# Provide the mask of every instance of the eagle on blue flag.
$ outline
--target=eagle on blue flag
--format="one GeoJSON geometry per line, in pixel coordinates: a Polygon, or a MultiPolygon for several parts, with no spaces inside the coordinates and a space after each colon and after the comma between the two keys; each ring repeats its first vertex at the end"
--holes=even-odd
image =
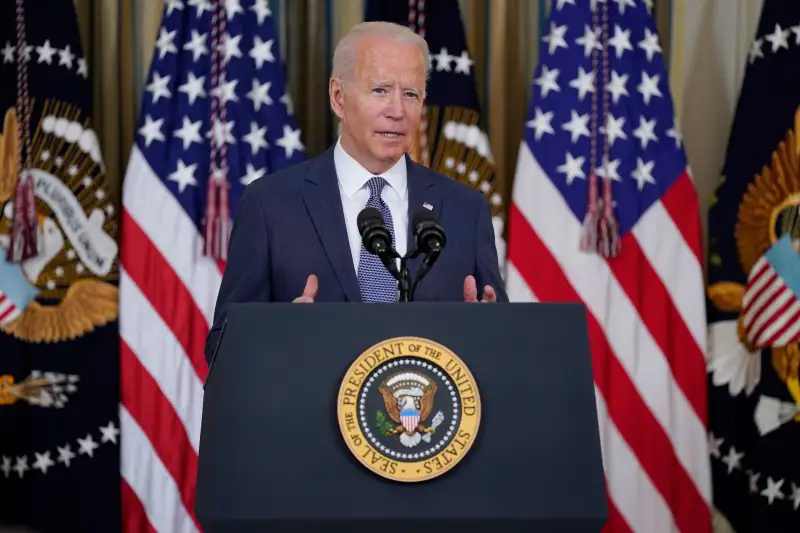
{"type": "Polygon", "coordinates": [[[50,0],[45,4],[35,0],[16,0],[0,2],[0,436],[0,526],[22,526],[39,532],[74,531],[107,533],[120,530],[119,422],[118,247],[118,205],[111,191],[92,115],[92,94],[88,64],[81,45],[76,11],[73,0],[50,0]]]}
{"type": "Polygon", "coordinates": [[[709,446],[711,458],[716,532],[798,532],[800,521],[800,385],[797,374],[800,366],[800,92],[800,3],[766,0],[752,45],[727,150],[722,179],[715,193],[709,215],[708,317],[709,321],[708,367],[709,379],[709,446]]]}

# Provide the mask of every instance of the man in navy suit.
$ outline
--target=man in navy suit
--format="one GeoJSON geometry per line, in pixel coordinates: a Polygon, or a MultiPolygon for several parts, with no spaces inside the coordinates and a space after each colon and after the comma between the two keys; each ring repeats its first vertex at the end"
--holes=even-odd
{"type": "MultiPolygon", "coordinates": [[[[373,206],[382,213],[398,254],[405,255],[413,238],[410,220],[422,208],[434,215],[447,233],[446,247],[415,293],[414,301],[453,301],[486,302],[507,301],[500,274],[489,205],[482,193],[412,161],[407,155],[420,122],[429,67],[429,53],[426,41],[411,30],[385,21],[359,24],[337,44],[329,87],[330,105],[341,121],[341,134],[336,144],[322,155],[251,183],[244,192],[230,240],[229,257],[217,300],[214,323],[206,347],[207,358],[212,351],[230,303],[246,301],[289,302],[396,302],[398,284],[377,257],[364,250],[356,223],[360,210],[373,206]]],[[[408,261],[412,281],[422,259],[408,261]]]]}

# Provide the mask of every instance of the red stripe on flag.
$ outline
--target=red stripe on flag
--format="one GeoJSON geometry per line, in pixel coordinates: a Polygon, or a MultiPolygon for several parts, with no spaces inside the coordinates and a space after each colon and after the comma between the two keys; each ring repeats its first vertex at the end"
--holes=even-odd
{"type": "MultiPolygon", "coordinates": [[[[709,510],[697,488],[677,458],[675,451],[667,435],[643,402],[630,378],[613,353],[601,328],[594,316],[587,312],[590,342],[592,352],[594,379],[607,404],[610,417],[648,475],[671,509],[679,530],[693,533],[710,531],[709,510]]],[[[509,257],[533,292],[542,301],[578,302],[582,301],[547,248],[516,206],[512,204],[509,210],[509,226],[515,230],[509,232],[509,257]]]]}
{"type": "Polygon", "coordinates": [[[207,364],[204,354],[205,343],[209,328],[206,319],[194,301],[191,294],[163,256],[127,211],[123,211],[123,224],[126,241],[120,252],[122,263],[125,270],[175,336],[189,358],[199,378],[204,381],[207,371],[207,364]]]}
{"type": "MultiPolygon", "coordinates": [[[[779,282],[776,272],[769,269],[766,280],[759,289],[752,289],[752,297],[744,306],[741,313],[741,316],[746,317],[745,322],[749,322],[756,319],[757,314],[765,307],[765,302],[763,295],[771,289],[775,285],[776,281],[779,282]]],[[[774,298],[774,293],[768,298],[774,298]]],[[[768,299],[767,301],[772,301],[768,299]]]]}
{"type": "Polygon", "coordinates": [[[608,502],[608,515],[606,523],[601,533],[634,533],[623,517],[619,512],[609,497],[608,502]]]}
{"type": "Polygon", "coordinates": [[[699,265],[703,265],[702,238],[699,215],[699,203],[693,180],[685,170],[668,190],[661,196],[661,202],[683,237],[696,259],[699,265]]]}
{"type": "MultiPolygon", "coordinates": [[[[764,346],[773,346],[776,342],[781,337],[791,328],[796,326],[799,319],[800,321],[800,309],[788,319],[786,321],[778,330],[763,343],[764,346]]],[[[790,299],[790,302],[792,305],[796,302],[790,299]]]]}
{"type": "Polygon", "coordinates": [[[158,533],[149,521],[144,508],[141,502],[133,490],[125,480],[121,477],[122,490],[121,491],[121,506],[123,519],[121,533],[158,533]]]}
{"type": "Polygon", "coordinates": [[[6,311],[1,314],[0,315],[0,321],[2,321],[9,317],[16,309],[13,305],[6,310],[6,311]]]}
{"type": "Polygon", "coordinates": [[[678,385],[686,396],[694,411],[705,427],[707,420],[707,405],[705,360],[700,348],[676,308],[661,278],[655,271],[632,233],[628,233],[622,240],[620,255],[607,262],[615,277],[632,303],[643,323],[664,355],[678,385]]]}
{"type": "Polygon", "coordinates": [[[752,286],[765,274],[770,271],[770,265],[766,260],[762,260],[756,270],[750,272],[750,278],[747,283],[748,286],[752,286]]]}
{"type": "Polygon", "coordinates": [[[763,343],[761,338],[768,328],[795,304],[793,293],[788,287],[784,286],[775,292],[770,298],[764,309],[756,318],[762,318],[762,321],[753,334],[752,328],[755,328],[755,319],[749,332],[748,332],[754,341],[752,342],[753,346],[769,346],[769,344],[763,343]],[[787,295],[790,297],[776,310],[770,311],[770,307],[772,307],[776,300],[787,295]]]}
{"type": "Polygon", "coordinates": [[[757,305],[754,303],[752,314],[746,322],[747,329],[751,329],[755,326],[755,322],[766,313],[769,309],[781,295],[789,290],[778,276],[777,278],[777,273],[773,275],[773,280],[766,286],[762,288],[757,297],[757,305]]]}
{"type": "Polygon", "coordinates": [[[194,514],[194,505],[198,457],[191,444],[183,424],[173,407],[161,392],[157,383],[142,365],[137,357],[124,340],[121,340],[120,362],[121,368],[121,394],[124,406],[139,425],[167,470],[177,485],[187,511],[194,521],[198,530],[202,529],[194,514]]]}
{"type": "MultiPolygon", "coordinates": [[[[0,322],[1,322],[11,315],[16,309],[15,304],[8,299],[9,307],[5,311],[0,314],[0,322]]],[[[0,304],[2,304],[7,300],[6,294],[0,293],[0,304]]]]}

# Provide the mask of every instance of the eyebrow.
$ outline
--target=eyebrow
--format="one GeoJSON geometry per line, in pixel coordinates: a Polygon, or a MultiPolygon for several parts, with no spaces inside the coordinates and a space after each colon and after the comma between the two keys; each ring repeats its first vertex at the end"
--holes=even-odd
{"type": "MultiPolygon", "coordinates": [[[[370,86],[375,87],[382,87],[394,85],[392,83],[384,80],[373,80],[370,82],[370,86]]],[[[423,88],[414,87],[404,87],[403,90],[412,90],[421,93],[423,88]]]]}

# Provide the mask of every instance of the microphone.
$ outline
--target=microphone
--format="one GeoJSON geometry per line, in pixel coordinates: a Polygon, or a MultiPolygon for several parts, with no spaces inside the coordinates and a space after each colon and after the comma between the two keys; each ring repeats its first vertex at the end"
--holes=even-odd
{"type": "Polygon", "coordinates": [[[378,209],[371,207],[367,207],[360,212],[357,218],[357,226],[365,249],[371,253],[378,256],[389,271],[395,278],[399,279],[400,274],[395,263],[394,258],[400,257],[391,245],[392,237],[390,232],[385,225],[383,217],[378,209]]]}
{"type": "Polygon", "coordinates": [[[420,282],[430,270],[446,245],[446,236],[444,230],[432,213],[426,210],[421,210],[416,213],[412,219],[412,229],[416,246],[415,255],[422,253],[426,254],[420,265],[416,278],[412,286],[411,291],[412,299],[417,287],[420,282]]]}
{"type": "Polygon", "coordinates": [[[391,234],[385,225],[382,215],[378,209],[369,207],[362,210],[357,217],[357,226],[366,250],[378,256],[391,250],[391,234]]]}
{"type": "Polygon", "coordinates": [[[440,254],[446,243],[446,238],[444,230],[433,215],[432,213],[426,210],[421,210],[416,213],[412,219],[412,226],[417,248],[421,252],[427,254],[440,254]]]}

